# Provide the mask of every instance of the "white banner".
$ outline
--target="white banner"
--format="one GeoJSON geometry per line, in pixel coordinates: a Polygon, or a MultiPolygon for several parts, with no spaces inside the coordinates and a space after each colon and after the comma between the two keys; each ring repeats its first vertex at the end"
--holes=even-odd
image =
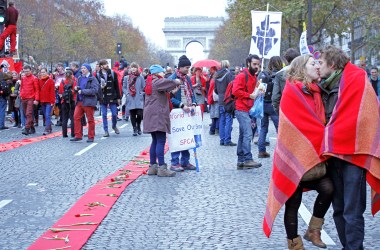
{"type": "Polygon", "coordinates": [[[261,57],[268,59],[274,56],[280,56],[281,38],[281,30],[282,16],[282,12],[253,11],[251,11],[252,23],[252,37],[251,41],[250,54],[255,54],[261,57]]]}
{"type": "Polygon", "coordinates": [[[307,41],[307,32],[305,29],[304,33],[303,31],[300,37],[299,48],[300,46],[300,54],[302,55],[311,53],[310,52],[308,48],[307,41]]]}
{"type": "Polygon", "coordinates": [[[171,128],[171,134],[168,135],[169,149],[171,152],[175,152],[185,150],[192,149],[203,145],[202,139],[204,138],[203,133],[203,126],[201,110],[199,106],[195,108],[194,115],[190,113],[186,113],[181,109],[173,109],[170,114],[171,128]]]}

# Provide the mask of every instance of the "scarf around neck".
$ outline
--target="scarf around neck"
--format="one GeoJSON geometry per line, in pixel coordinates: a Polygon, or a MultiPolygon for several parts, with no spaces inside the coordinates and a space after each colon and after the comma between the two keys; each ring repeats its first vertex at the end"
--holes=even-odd
{"type": "Polygon", "coordinates": [[[341,77],[343,70],[341,69],[333,72],[327,79],[323,80],[322,81],[322,85],[325,89],[330,90],[332,90],[341,77]]]}
{"type": "Polygon", "coordinates": [[[139,73],[137,72],[135,73],[133,73],[129,74],[128,82],[128,86],[131,96],[133,96],[133,98],[136,94],[136,82],[137,78],[139,75],[139,73]]]}
{"type": "Polygon", "coordinates": [[[182,73],[178,70],[176,72],[177,79],[178,78],[183,82],[184,88],[184,93],[186,98],[187,104],[185,105],[190,106],[192,105],[192,93],[191,89],[190,84],[187,79],[187,75],[182,73]]]}

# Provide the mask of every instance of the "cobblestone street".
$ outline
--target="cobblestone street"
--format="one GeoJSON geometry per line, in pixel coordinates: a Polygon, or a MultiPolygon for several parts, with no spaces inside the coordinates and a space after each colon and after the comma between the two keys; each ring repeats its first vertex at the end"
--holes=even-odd
{"type": "MultiPolygon", "coordinates": [[[[273,158],[257,159],[258,150],[256,145],[252,143],[253,158],[264,165],[259,169],[236,170],[236,147],[220,146],[218,135],[208,135],[209,121],[207,113],[204,123],[205,145],[198,150],[200,172],[186,171],[171,178],[144,175],[128,186],[104,220],[86,244],[83,249],[247,249],[287,249],[282,209],[277,217],[271,238],[267,239],[262,230],[262,224],[273,158]]],[[[58,137],[27,145],[16,149],[1,153],[0,202],[11,201],[0,207],[0,249],[25,249],[29,246],[56,221],[91,187],[99,180],[104,178],[124,165],[148,146],[151,140],[149,135],[133,137],[130,125],[123,121],[117,125],[121,127],[121,135],[112,134],[108,139],[100,139],[103,133],[100,123],[96,128],[95,146],[79,156],[74,155],[89,145],[85,142],[77,143],[70,143],[67,138],[58,137]]],[[[370,193],[368,188],[366,219],[365,249],[375,250],[380,248],[379,216],[373,217],[370,213],[370,193]]],[[[326,217],[324,229],[329,243],[327,249],[341,249],[330,209],[326,217]]],[[[306,192],[303,198],[304,210],[299,213],[299,234],[303,235],[308,226],[302,217],[310,212],[317,192],[306,192]]],[[[0,143],[24,138],[18,128],[0,132],[0,143]]],[[[270,123],[270,146],[267,148],[272,157],[276,141],[275,129],[270,123]]],[[[238,124],[235,118],[232,141],[237,143],[238,131],[238,124]]],[[[305,249],[319,249],[304,241],[305,249]]],[[[42,127],[38,127],[36,136],[42,135],[42,127]]],[[[170,152],[166,156],[166,162],[170,164],[170,152]]],[[[61,127],[53,127],[57,132],[61,127]]],[[[191,163],[195,163],[191,153],[191,163]]]]}

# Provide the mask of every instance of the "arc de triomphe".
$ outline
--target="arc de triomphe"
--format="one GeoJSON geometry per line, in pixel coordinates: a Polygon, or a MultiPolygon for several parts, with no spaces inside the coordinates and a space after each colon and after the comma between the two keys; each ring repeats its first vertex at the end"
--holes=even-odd
{"type": "Polygon", "coordinates": [[[205,58],[207,58],[211,47],[213,43],[216,31],[222,24],[225,18],[221,17],[190,16],[185,16],[183,17],[168,17],[164,19],[165,25],[163,31],[165,35],[165,51],[170,53],[174,58],[175,62],[178,62],[178,58],[186,53],[186,46],[193,42],[198,42],[203,46],[203,50],[205,54],[205,58]]]}

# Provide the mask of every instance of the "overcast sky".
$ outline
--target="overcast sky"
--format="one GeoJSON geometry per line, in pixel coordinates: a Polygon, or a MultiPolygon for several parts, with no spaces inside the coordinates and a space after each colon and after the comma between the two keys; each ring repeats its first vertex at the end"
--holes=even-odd
{"type": "Polygon", "coordinates": [[[196,15],[214,17],[221,16],[226,17],[225,9],[227,6],[227,0],[192,0],[190,1],[176,0],[103,0],[107,15],[111,16],[115,14],[124,14],[130,17],[134,26],[139,28],[140,30],[150,42],[154,43],[163,49],[165,43],[163,30],[165,17],[175,17],[192,15],[196,15]]]}

